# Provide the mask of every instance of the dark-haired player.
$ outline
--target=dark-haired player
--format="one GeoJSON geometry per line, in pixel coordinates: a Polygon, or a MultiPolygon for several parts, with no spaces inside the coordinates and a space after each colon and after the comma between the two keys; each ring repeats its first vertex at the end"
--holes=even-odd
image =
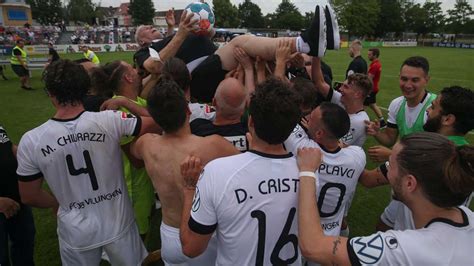
{"type": "MultiPolygon", "coordinates": [[[[300,177],[298,228],[301,249],[305,257],[312,261],[326,265],[472,265],[472,247],[474,236],[474,213],[466,207],[457,207],[474,189],[474,147],[468,145],[457,147],[445,137],[435,133],[419,132],[405,136],[394,147],[389,163],[388,177],[395,194],[413,213],[415,230],[392,230],[385,232],[378,232],[369,236],[354,237],[350,239],[337,236],[327,236],[319,226],[321,217],[317,207],[321,200],[314,195],[319,186],[316,180],[309,176],[300,177]]],[[[315,149],[303,149],[298,152],[298,165],[300,171],[311,171],[320,167],[321,152],[315,149]]]]}
{"type": "MultiPolygon", "coordinates": [[[[474,112],[474,92],[470,89],[457,86],[452,86],[443,89],[427,110],[427,121],[423,127],[425,131],[438,133],[445,136],[457,146],[468,145],[465,135],[474,128],[474,120],[472,116],[474,112]]],[[[393,228],[399,230],[414,229],[414,225],[412,215],[409,209],[399,201],[391,201],[384,211],[377,226],[378,231],[384,231],[393,228]]],[[[366,170],[360,180],[369,180],[366,186],[371,187],[386,184],[388,184],[387,173],[387,167],[385,163],[373,170],[366,170]]],[[[468,206],[470,201],[471,197],[467,197],[463,205],[468,206]]]]}
{"type": "Polygon", "coordinates": [[[46,90],[56,111],[53,117],[38,127],[25,133],[21,139],[17,152],[18,162],[19,188],[22,201],[26,204],[37,208],[58,208],[58,233],[61,258],[63,265],[99,265],[103,250],[107,253],[111,263],[115,265],[139,265],[147,253],[138,233],[137,226],[134,220],[133,210],[125,188],[119,141],[122,136],[143,134],[154,122],[149,118],[141,118],[116,111],[110,111],[95,113],[85,111],[82,102],[90,85],[89,76],[82,66],[69,60],[59,60],[50,64],[44,73],[46,90]],[[52,194],[42,188],[43,178],[47,181],[52,194]]]}
{"type": "MultiPolygon", "coordinates": [[[[400,71],[399,84],[402,94],[403,95],[393,100],[390,104],[388,110],[387,128],[380,130],[380,121],[367,122],[367,134],[375,137],[378,142],[384,146],[389,147],[393,146],[399,137],[401,138],[411,133],[423,131],[423,126],[427,118],[426,110],[430,105],[432,101],[436,98],[436,94],[430,93],[427,89],[429,78],[429,63],[426,58],[419,56],[414,56],[406,59],[402,64],[400,71]]],[[[376,161],[386,161],[391,153],[389,149],[379,146],[369,147],[368,153],[370,157],[376,161]]]]}
{"type": "Polygon", "coordinates": [[[217,265],[301,265],[301,258],[298,246],[296,211],[297,194],[299,181],[295,157],[283,148],[283,142],[289,135],[299,120],[300,114],[297,95],[282,81],[272,79],[258,85],[250,100],[248,125],[251,150],[242,154],[215,160],[207,164],[199,178],[202,159],[190,156],[182,166],[182,173],[185,180],[183,213],[181,223],[181,239],[184,254],[195,257],[204,251],[214,232],[217,236],[217,265]]]}
{"type": "Polygon", "coordinates": [[[318,177],[318,185],[317,189],[318,203],[318,207],[321,214],[321,226],[325,235],[330,236],[338,236],[340,233],[345,210],[349,206],[356,189],[359,177],[364,169],[366,162],[365,154],[362,148],[357,146],[349,146],[342,149],[339,144],[339,139],[345,135],[350,127],[350,121],[347,112],[340,106],[332,103],[324,102],[307,116],[308,124],[308,134],[298,125],[284,144],[288,150],[296,153],[299,148],[308,147],[312,147],[321,148],[323,155],[322,163],[315,172],[318,177]]]}
{"type": "Polygon", "coordinates": [[[144,161],[148,174],[152,180],[153,185],[159,196],[162,207],[162,222],[160,227],[161,243],[161,253],[163,261],[168,264],[175,264],[188,263],[192,265],[213,265],[215,260],[215,249],[210,248],[207,252],[200,257],[192,260],[183,254],[181,246],[179,228],[183,206],[183,200],[182,191],[183,183],[180,173],[180,163],[190,154],[201,157],[205,164],[214,159],[239,153],[234,146],[220,136],[214,135],[206,137],[199,137],[191,134],[189,122],[190,114],[188,103],[181,88],[173,80],[162,79],[150,93],[148,97],[148,110],[155,121],[163,130],[163,135],[151,134],[146,134],[138,139],[131,147],[131,152],[135,157],[144,161]]]}

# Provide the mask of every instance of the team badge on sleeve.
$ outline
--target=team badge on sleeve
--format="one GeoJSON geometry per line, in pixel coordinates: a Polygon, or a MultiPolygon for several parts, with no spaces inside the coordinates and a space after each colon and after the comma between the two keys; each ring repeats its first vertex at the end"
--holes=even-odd
{"type": "Polygon", "coordinates": [[[193,212],[197,212],[199,210],[200,206],[200,194],[199,189],[197,186],[196,189],[193,200],[192,206],[192,210],[193,212]]]}
{"type": "Polygon", "coordinates": [[[382,256],[384,247],[384,243],[380,234],[370,236],[366,237],[362,237],[352,238],[350,241],[350,245],[352,246],[355,253],[360,261],[364,264],[374,264],[378,262],[382,256]]]}
{"type": "Polygon", "coordinates": [[[393,236],[390,235],[385,237],[385,242],[388,248],[392,249],[396,249],[398,246],[398,240],[393,236]]]}

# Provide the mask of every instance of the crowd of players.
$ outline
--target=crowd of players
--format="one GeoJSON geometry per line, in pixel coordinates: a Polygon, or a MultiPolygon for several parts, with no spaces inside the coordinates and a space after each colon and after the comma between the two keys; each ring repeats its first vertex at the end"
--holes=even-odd
{"type": "MultiPolygon", "coordinates": [[[[369,50],[370,68],[361,61],[361,44],[355,40],[350,47],[350,54],[354,59],[347,71],[346,81],[334,87],[330,67],[321,60],[326,49],[339,49],[338,25],[331,6],[324,1],[318,1],[314,18],[307,32],[296,38],[268,38],[239,35],[217,51],[208,37],[190,34],[196,22],[189,13],[182,16],[176,34],[165,37],[150,25],[137,28],[136,40],[143,47],[133,56],[136,67],[119,60],[98,67],[86,59],[78,61],[60,60],[49,65],[44,74],[46,90],[56,110],[54,117],[23,136],[17,150],[2,128],[2,169],[9,169],[19,189],[14,198],[0,198],[1,222],[32,228],[32,218],[29,206],[54,209],[58,218],[58,234],[62,264],[68,265],[98,265],[104,252],[112,265],[140,265],[148,255],[142,240],[150,229],[150,214],[154,204],[154,190],[158,194],[162,205],[161,256],[166,265],[278,265],[325,264],[468,265],[472,263],[471,249],[474,239],[474,215],[467,207],[474,184],[474,149],[463,137],[474,128],[474,94],[472,90],[455,86],[444,88],[438,95],[428,92],[429,64],[426,58],[414,56],[402,61],[399,81],[401,96],[391,101],[386,122],[375,104],[381,69],[378,49],[369,50]],[[376,233],[370,236],[348,238],[347,214],[358,183],[369,188],[389,184],[393,190],[393,200],[382,215],[376,233]],[[369,157],[383,164],[372,170],[366,169],[366,155],[362,148],[368,135],[373,136],[381,145],[368,149],[369,157]],[[372,122],[364,110],[364,102],[373,108],[378,118],[372,122]],[[42,188],[45,179],[52,193],[42,188]]],[[[32,264],[32,239],[34,230],[20,232],[28,248],[18,257],[18,247],[12,246],[12,260],[22,260],[21,265],[32,264]]],[[[1,264],[7,264],[8,256],[1,253],[1,264]]]]}

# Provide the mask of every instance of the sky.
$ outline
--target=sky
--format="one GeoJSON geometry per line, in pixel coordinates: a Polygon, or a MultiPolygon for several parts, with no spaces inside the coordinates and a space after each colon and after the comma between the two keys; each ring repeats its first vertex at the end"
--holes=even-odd
{"type": "MultiPolygon", "coordinates": [[[[176,9],[181,9],[194,0],[153,0],[154,4],[155,10],[160,11],[169,10],[172,6],[176,9]]],[[[274,12],[277,7],[281,2],[281,0],[250,0],[257,5],[261,8],[263,15],[274,12]]],[[[315,0],[289,0],[298,8],[301,13],[313,11],[315,3],[315,0]]],[[[110,6],[117,7],[122,3],[129,2],[129,0],[91,0],[96,3],[101,3],[101,6],[106,7],[110,6]]],[[[444,11],[451,9],[454,7],[455,0],[442,0],[442,7],[444,11]]],[[[245,0],[229,0],[236,6],[245,0]]],[[[422,3],[426,2],[423,0],[417,0],[416,2],[422,3]]],[[[471,6],[474,5],[474,0],[468,0],[471,2],[471,6]]],[[[212,0],[208,0],[209,3],[212,3],[212,0]]]]}

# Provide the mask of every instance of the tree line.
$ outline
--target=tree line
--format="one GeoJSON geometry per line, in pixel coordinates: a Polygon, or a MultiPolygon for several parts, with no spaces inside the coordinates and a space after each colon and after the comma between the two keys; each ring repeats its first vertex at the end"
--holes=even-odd
{"type": "MultiPolygon", "coordinates": [[[[442,2],[437,0],[427,0],[423,3],[417,3],[413,0],[334,0],[333,5],[338,17],[341,30],[347,32],[349,36],[383,38],[389,34],[400,35],[404,32],[414,32],[419,37],[432,33],[474,34],[473,8],[468,0],[457,0],[453,8],[444,13],[441,7],[442,2]]],[[[295,5],[289,0],[282,0],[274,12],[264,15],[259,6],[250,0],[246,0],[238,5],[232,4],[230,0],[212,0],[213,8],[216,19],[215,27],[229,28],[270,29],[286,29],[298,31],[303,30],[309,24],[314,13],[310,12],[301,13],[295,5]]],[[[34,19],[44,25],[52,25],[61,21],[72,22],[80,22],[94,24],[95,19],[104,15],[101,8],[90,0],[69,0],[67,4],[62,5],[60,0],[26,0],[31,7],[34,19]]],[[[152,0],[131,0],[129,11],[135,25],[146,24],[152,24],[155,11],[152,0]]]]}

